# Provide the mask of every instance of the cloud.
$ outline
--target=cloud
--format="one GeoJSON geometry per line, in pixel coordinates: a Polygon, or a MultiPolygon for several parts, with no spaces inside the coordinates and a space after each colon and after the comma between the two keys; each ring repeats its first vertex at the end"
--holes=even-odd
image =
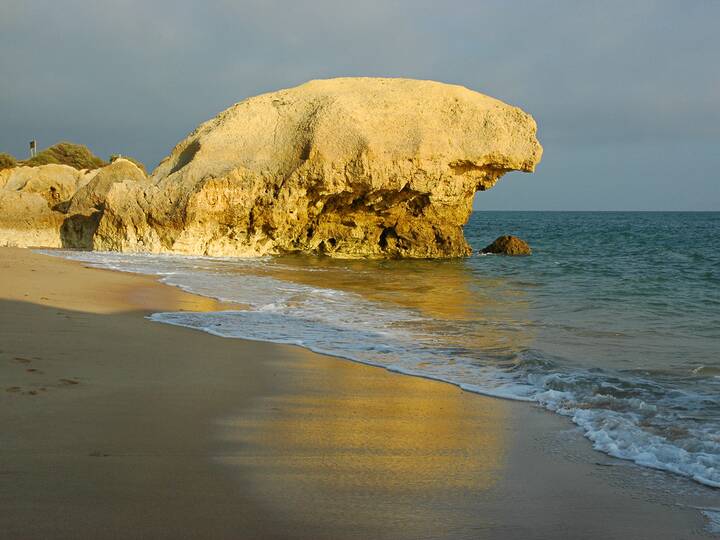
{"type": "MultiPolygon", "coordinates": [[[[720,3],[709,0],[686,3],[651,1],[589,3],[531,0],[502,1],[452,0],[445,2],[398,0],[335,1],[229,0],[194,1],[80,0],[17,2],[2,0],[0,25],[0,149],[23,155],[27,139],[35,137],[45,146],[63,138],[86,143],[102,155],[117,151],[136,156],[152,165],[197,124],[244,97],[321,77],[364,75],[426,78],[461,84],[526,108],[539,120],[541,137],[550,151],[543,157],[553,175],[547,177],[542,164],[534,179],[559,192],[572,193],[579,185],[559,163],[577,163],[576,155],[598,145],[624,149],[651,144],[666,149],[696,139],[705,149],[720,141],[720,37],[714,24],[720,17],[720,3]]],[[[708,179],[689,178],[699,186],[720,206],[720,195],[708,179]]],[[[633,178],[638,194],[652,187],[653,179],[633,178]]],[[[596,175],[607,174],[611,167],[596,162],[596,175]]],[[[694,159],[711,166],[712,157],[698,154],[694,159]]],[[[612,205],[610,196],[602,204],[612,205]]]]}

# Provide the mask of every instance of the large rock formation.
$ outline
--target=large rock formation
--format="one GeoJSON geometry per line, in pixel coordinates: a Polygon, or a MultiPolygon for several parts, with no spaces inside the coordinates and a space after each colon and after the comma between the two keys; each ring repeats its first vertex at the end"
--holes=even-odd
{"type": "Polygon", "coordinates": [[[4,246],[27,247],[31,246],[58,247],[62,245],[60,239],[60,231],[63,221],[63,214],[52,210],[43,196],[39,194],[19,191],[0,190],[0,247],[4,246]]]}
{"type": "Polygon", "coordinates": [[[78,170],[70,166],[53,164],[34,167],[23,166],[0,171],[0,246],[7,245],[23,247],[33,246],[50,247],[92,247],[92,240],[87,240],[88,235],[92,236],[91,221],[85,217],[92,216],[96,223],[103,207],[104,196],[111,181],[145,180],[145,176],[135,165],[125,160],[118,161],[101,169],[89,170],[78,170]],[[72,236],[79,222],[83,222],[82,231],[79,235],[72,236]]]}
{"type": "Polygon", "coordinates": [[[349,78],[313,81],[300,86],[243,100],[200,126],[176,147],[147,181],[127,178],[87,185],[64,210],[67,220],[79,215],[70,234],[65,220],[65,238],[89,248],[117,250],[241,256],[300,251],[347,257],[451,257],[471,254],[461,229],[469,217],[474,192],[491,188],[504,173],[514,170],[532,172],[543,152],[536,138],[536,123],[524,111],[465,88],[423,80],[349,78]]]}
{"type": "Polygon", "coordinates": [[[99,222],[103,215],[108,195],[113,188],[115,184],[140,184],[146,182],[146,176],[139,166],[127,159],[117,158],[110,165],[98,170],[96,174],[84,185],[77,191],[68,203],[66,212],[67,216],[64,220],[61,230],[61,239],[64,246],[88,249],[93,249],[95,245],[95,237],[99,222]]]}
{"type": "Polygon", "coordinates": [[[88,171],[81,171],[66,165],[49,164],[35,167],[22,166],[0,171],[0,187],[7,191],[11,191],[40,194],[50,205],[57,204],[72,197],[81,181],[86,175],[88,171]]]}
{"type": "Polygon", "coordinates": [[[36,167],[21,166],[0,171],[0,245],[26,246],[31,245],[57,247],[61,245],[59,233],[63,220],[63,214],[57,210],[62,203],[72,197],[86,173],[65,165],[52,164],[36,167]]]}

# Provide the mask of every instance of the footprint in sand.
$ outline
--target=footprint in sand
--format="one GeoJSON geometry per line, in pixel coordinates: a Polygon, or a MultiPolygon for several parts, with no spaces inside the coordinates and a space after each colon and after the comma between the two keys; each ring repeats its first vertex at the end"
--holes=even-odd
{"type": "Polygon", "coordinates": [[[29,368],[25,370],[29,373],[43,374],[43,372],[35,368],[29,368]]]}
{"type": "Polygon", "coordinates": [[[5,389],[6,392],[11,393],[21,393],[25,395],[32,395],[34,396],[39,394],[37,393],[43,392],[43,393],[47,392],[47,388],[41,387],[36,390],[35,389],[23,391],[22,387],[16,386],[12,386],[14,387],[9,387],[5,389]]]}
{"type": "Polygon", "coordinates": [[[62,384],[65,385],[75,385],[80,384],[79,381],[75,381],[77,380],[62,378],[64,379],[59,379],[62,384]]]}

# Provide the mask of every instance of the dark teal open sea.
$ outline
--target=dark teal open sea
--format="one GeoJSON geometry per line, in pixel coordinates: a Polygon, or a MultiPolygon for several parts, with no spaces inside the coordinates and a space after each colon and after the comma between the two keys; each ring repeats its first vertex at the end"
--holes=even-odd
{"type": "Polygon", "coordinates": [[[296,344],[318,351],[410,374],[444,380],[474,392],[534,402],[573,419],[598,450],[646,466],[690,477],[706,485],[720,488],[720,213],[628,212],[474,212],[465,232],[476,252],[501,234],[515,234],[527,240],[534,250],[531,257],[480,256],[448,261],[369,261],[290,256],[256,259],[238,259],[71,252],[62,255],[105,267],[161,275],[163,281],[197,293],[246,304],[247,309],[215,313],[165,313],[153,315],[154,320],[201,329],[222,336],[296,344]]]}

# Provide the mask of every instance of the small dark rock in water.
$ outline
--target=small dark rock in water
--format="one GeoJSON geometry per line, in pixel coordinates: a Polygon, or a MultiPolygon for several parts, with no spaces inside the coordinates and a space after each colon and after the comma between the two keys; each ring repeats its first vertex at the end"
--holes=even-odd
{"type": "Polygon", "coordinates": [[[530,255],[532,251],[529,245],[521,239],[517,237],[508,235],[500,236],[491,244],[482,249],[480,253],[488,253],[508,255],[514,256],[519,255],[530,255]]]}

